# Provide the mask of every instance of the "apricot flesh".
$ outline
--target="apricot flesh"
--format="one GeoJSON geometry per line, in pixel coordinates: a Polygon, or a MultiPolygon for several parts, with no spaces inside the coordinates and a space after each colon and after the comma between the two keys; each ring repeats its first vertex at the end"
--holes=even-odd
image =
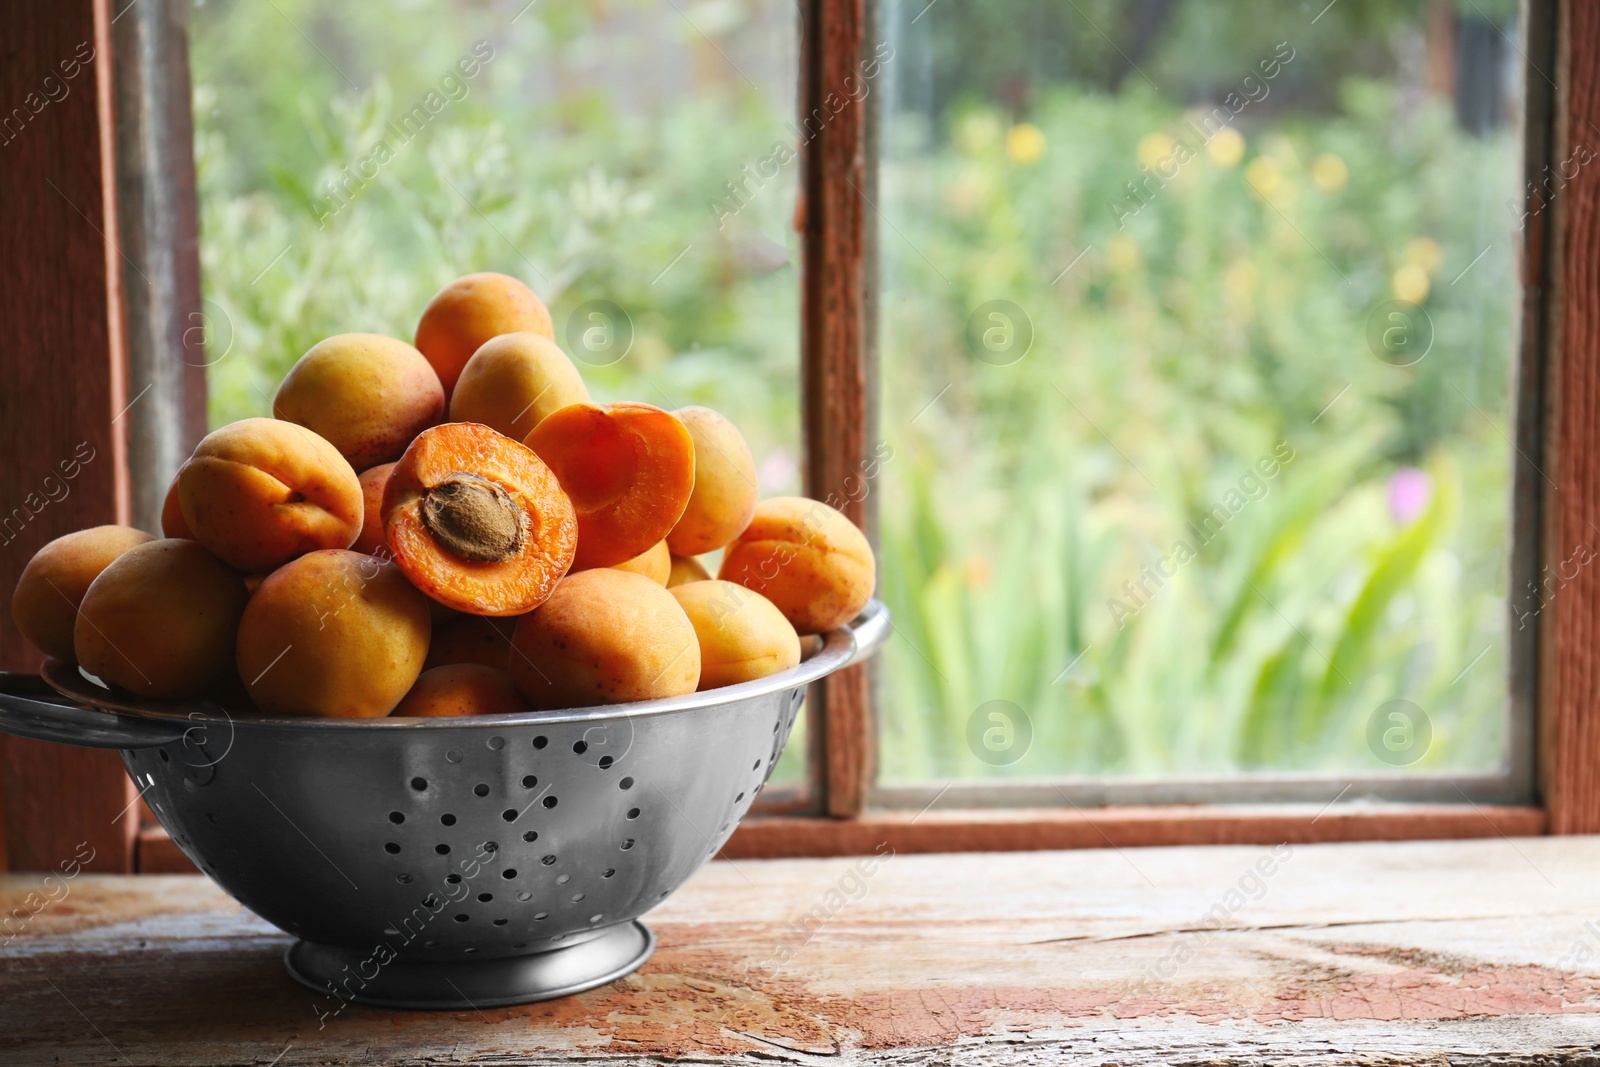
{"type": "Polygon", "coordinates": [[[534,709],[561,709],[653,699],[694,692],[700,676],[700,651],[693,626],[670,592],[642,575],[610,568],[598,568],[569,575],[560,582],[547,602],[518,621],[508,668],[520,692],[534,709]]]}
{"type": "Polygon", "coordinates": [[[527,444],[549,465],[576,509],[579,530],[574,568],[610,567],[633,558],[665,538],[682,515],[693,488],[695,472],[693,440],[684,424],[670,413],[647,404],[626,402],[605,405],[571,404],[546,417],[527,437],[527,444]]]}
{"type": "Polygon", "coordinates": [[[851,621],[870,600],[876,581],[874,555],[863,533],[841,513],[824,503],[797,497],[779,497],[760,502],[748,527],[727,549],[718,576],[762,594],[777,607],[801,635],[821,633],[851,621]]]}
{"type": "Polygon", "coordinates": [[[765,597],[730,582],[711,580],[680,585],[670,590],[693,625],[700,648],[701,670],[698,689],[702,691],[761,678],[797,666],[801,657],[799,636],[783,614],[765,597]]]}
{"type": "Polygon", "coordinates": [[[378,465],[361,473],[359,477],[363,500],[363,519],[360,532],[351,546],[352,550],[368,554],[388,554],[382,519],[382,500],[388,478],[396,464],[392,462],[378,465]]]}
{"type": "Polygon", "coordinates": [[[385,535],[390,548],[406,575],[427,595],[453,609],[478,615],[509,616],[522,614],[543,603],[572,564],[579,527],[571,504],[548,467],[529,448],[484,426],[471,423],[449,423],[420,433],[390,474],[383,501],[385,535]]]}
{"type": "Polygon", "coordinates": [[[320,549],[349,547],[359,533],[362,522],[362,490],[355,471],[336,448],[310,429],[274,419],[250,418],[224,426],[205,437],[179,473],[179,497],[184,520],[200,543],[227,563],[247,572],[268,572],[302,554],[320,549]]]}
{"type": "Polygon", "coordinates": [[[20,634],[47,655],[67,662],[74,659],[74,631],[78,609],[90,585],[106,567],[132,548],[156,540],[143,531],[120,525],[102,525],[61,536],[40,548],[25,566],[15,588],[12,600],[12,616],[20,634]]]}
{"type": "Polygon", "coordinates": [[[441,717],[492,714],[510,714],[524,710],[525,704],[508,674],[503,669],[474,663],[459,663],[430,668],[421,674],[412,688],[391,713],[391,717],[441,717]]]}
{"type": "Polygon", "coordinates": [[[281,383],[273,402],[273,417],[307,427],[331,443],[357,472],[396,460],[416,434],[439,421],[445,406],[444,390],[428,361],[412,346],[394,338],[373,334],[352,333],[333,336],[317,343],[300,358],[281,383]]]}
{"type": "Polygon", "coordinates": [[[414,344],[433,367],[449,399],[465,366],[482,344],[505,333],[530,332],[554,339],[553,326],[548,309],[534,292],[517,279],[491,271],[466,275],[448,284],[433,297],[419,318],[414,344]]]}
{"type": "Polygon", "coordinates": [[[258,708],[271,715],[324,717],[375,717],[389,714],[416,682],[427,654],[431,627],[426,598],[409,583],[394,562],[351,551],[332,549],[309,553],[272,572],[251,596],[238,627],[236,658],[239,675],[258,708]]]}
{"type": "Polygon", "coordinates": [[[656,544],[639,555],[621,563],[612,566],[617,569],[639,573],[664,587],[668,585],[672,567],[671,556],[664,541],[656,544]]]}
{"type": "Polygon", "coordinates": [[[450,421],[481,423],[521,442],[544,417],[569,404],[589,402],[588,390],[570,358],[548,336],[524,331],[500,335],[487,341],[467,360],[450,399],[450,421]]]}
{"type": "Polygon", "coordinates": [[[693,442],[695,467],[693,488],[684,512],[666,538],[672,553],[689,557],[722,548],[740,534],[753,516],[758,494],[756,464],[742,435],[730,420],[708,407],[691,406],[673,412],[687,427],[693,442]]]}
{"type": "Polygon", "coordinates": [[[142,697],[169,700],[197,697],[213,692],[230,678],[234,640],[248,597],[241,576],[192,539],[154,539],[127,550],[103,570],[86,591],[75,623],[74,646],[78,664],[98,678],[142,697]]]}

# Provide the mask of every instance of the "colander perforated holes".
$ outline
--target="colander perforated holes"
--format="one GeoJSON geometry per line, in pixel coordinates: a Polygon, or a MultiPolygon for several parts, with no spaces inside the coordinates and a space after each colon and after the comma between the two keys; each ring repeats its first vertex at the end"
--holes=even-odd
{"type": "Polygon", "coordinates": [[[535,749],[542,749],[546,747],[548,743],[548,739],[544,736],[540,735],[533,738],[532,740],[532,744],[535,749]]]}
{"type": "Polygon", "coordinates": [[[497,852],[500,847],[497,842],[491,840],[483,843],[482,847],[484,851],[491,853],[497,852]]]}
{"type": "Polygon", "coordinates": [[[421,792],[426,790],[428,785],[427,780],[421,777],[413,777],[410,783],[411,787],[414,791],[421,792]]]}
{"type": "Polygon", "coordinates": [[[458,923],[464,923],[469,921],[470,917],[467,913],[461,913],[454,916],[454,921],[458,923]]]}
{"type": "Polygon", "coordinates": [[[170,754],[164,749],[160,749],[158,752],[159,759],[164,763],[170,762],[170,754]]]}
{"type": "Polygon", "coordinates": [[[609,769],[614,763],[614,757],[607,755],[601,757],[598,761],[598,766],[602,769],[609,769]]]}
{"type": "Polygon", "coordinates": [[[630,839],[625,840],[621,845],[621,850],[627,851],[632,849],[635,844],[635,839],[630,839]]]}
{"type": "Polygon", "coordinates": [[[494,899],[492,893],[484,892],[479,894],[477,898],[480,903],[489,903],[494,899]]]}
{"type": "Polygon", "coordinates": [[[524,788],[531,789],[536,788],[538,784],[538,780],[537,776],[529,774],[524,776],[521,781],[524,788]]]}
{"type": "Polygon", "coordinates": [[[411,875],[407,873],[401,873],[396,876],[396,881],[400,884],[410,884],[413,880],[411,875]]]}
{"type": "Polygon", "coordinates": [[[463,754],[458,750],[453,749],[446,752],[446,760],[450,763],[454,764],[462,762],[463,754]]]}
{"type": "Polygon", "coordinates": [[[528,891],[519,891],[516,896],[517,900],[520,902],[526,902],[531,900],[532,893],[528,891]]]}
{"type": "Polygon", "coordinates": [[[589,923],[594,924],[601,922],[603,918],[603,914],[598,913],[589,917],[589,923]]]}
{"type": "Polygon", "coordinates": [[[537,922],[548,918],[548,912],[541,911],[536,913],[533,917],[537,922]]]}
{"type": "Polygon", "coordinates": [[[553,854],[549,854],[542,857],[541,863],[546,866],[551,866],[557,862],[557,856],[553,854]]]}
{"type": "Polygon", "coordinates": [[[508,925],[508,920],[504,918],[499,918],[494,920],[493,921],[493,925],[497,927],[508,925]]]}
{"type": "Polygon", "coordinates": [[[628,810],[625,817],[630,820],[638,819],[642,810],[636,807],[628,810]]]}
{"type": "Polygon", "coordinates": [[[498,751],[504,748],[505,742],[503,738],[499,736],[492,736],[487,739],[486,744],[487,748],[493,751],[498,751]]]}
{"type": "Polygon", "coordinates": [[[574,894],[571,898],[571,902],[576,903],[581,902],[585,898],[585,894],[581,892],[574,894]]]}
{"type": "Polygon", "coordinates": [[[571,876],[568,874],[562,874],[556,878],[556,883],[559,885],[563,885],[567,883],[571,880],[571,876]]]}
{"type": "Polygon", "coordinates": [[[515,809],[505,809],[502,813],[502,819],[507,822],[512,822],[517,819],[519,812],[515,809]]]}
{"type": "Polygon", "coordinates": [[[762,761],[758,758],[752,765],[752,771],[756,771],[759,770],[762,761]]]}
{"type": "MultiPolygon", "coordinates": [[[[423,905],[431,910],[440,906],[442,903],[436,894],[429,893],[423,900],[423,905]]],[[[433,945],[433,942],[428,943],[433,945]]]]}
{"type": "Polygon", "coordinates": [[[619,788],[623,790],[630,790],[634,784],[634,779],[631,777],[624,777],[619,782],[619,788]]]}
{"type": "Polygon", "coordinates": [[[538,838],[538,831],[530,830],[523,833],[523,840],[528,843],[535,842],[538,838]]]}
{"type": "Polygon", "coordinates": [[[745,792],[740,792],[735,799],[735,804],[742,802],[745,796],[745,792]]]}
{"type": "Polygon", "coordinates": [[[516,878],[518,873],[515,868],[506,868],[501,873],[502,879],[511,880],[516,878]]]}
{"type": "Polygon", "coordinates": [[[616,874],[616,868],[608,868],[603,872],[602,877],[608,879],[612,877],[616,874]]]}
{"type": "Polygon", "coordinates": [[[462,880],[461,875],[452,873],[452,874],[447,875],[445,879],[447,883],[452,885],[459,884],[462,880]]]}
{"type": "Polygon", "coordinates": [[[401,853],[401,846],[395,842],[387,842],[384,846],[385,851],[392,855],[401,853]]]}
{"type": "Polygon", "coordinates": [[[488,785],[484,783],[480,783],[475,786],[473,791],[476,796],[481,797],[485,797],[489,795],[490,789],[488,785]]]}
{"type": "Polygon", "coordinates": [[[445,826],[453,826],[456,822],[456,817],[450,813],[445,813],[441,815],[440,820],[441,824],[445,826]]]}
{"type": "Polygon", "coordinates": [[[558,803],[558,798],[552,795],[545,797],[541,804],[547,809],[552,809],[556,807],[558,803]]]}
{"type": "Polygon", "coordinates": [[[572,749],[575,754],[581,755],[587,751],[588,745],[586,741],[582,740],[579,740],[573,743],[572,749]]]}
{"type": "Polygon", "coordinates": [[[391,811],[388,816],[390,822],[397,825],[404,823],[405,819],[404,814],[398,811],[391,811]]]}
{"type": "Polygon", "coordinates": [[[435,852],[440,855],[447,855],[451,851],[449,845],[445,843],[440,843],[435,846],[435,852]]]}
{"type": "Polygon", "coordinates": [[[523,949],[528,946],[528,942],[519,942],[512,945],[512,949],[523,949]]]}

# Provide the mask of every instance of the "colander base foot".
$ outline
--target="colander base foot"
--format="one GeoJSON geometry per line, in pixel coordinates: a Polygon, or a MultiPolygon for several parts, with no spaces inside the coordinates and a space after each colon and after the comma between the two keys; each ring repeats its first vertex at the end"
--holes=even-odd
{"type": "Polygon", "coordinates": [[[295,980],[328,998],[330,1013],[348,1002],[403,1009],[463,1010],[528,1003],[562,997],[591,989],[631,973],[649,959],[655,947],[654,933],[638,920],[610,928],[581,943],[532,955],[451,962],[408,962],[393,960],[366,977],[373,970],[372,951],[297,940],[285,953],[285,965],[295,980]]]}

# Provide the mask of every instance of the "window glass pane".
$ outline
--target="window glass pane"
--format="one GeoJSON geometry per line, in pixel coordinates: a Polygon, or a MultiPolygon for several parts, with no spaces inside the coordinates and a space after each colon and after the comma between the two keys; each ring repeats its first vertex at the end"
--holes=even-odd
{"type": "MultiPolygon", "coordinates": [[[[947,778],[1495,771],[1506,760],[1511,373],[1516,355],[1523,175],[1518,14],[1512,3],[1384,0],[1309,3],[1045,0],[999,5],[891,1],[887,7],[881,211],[883,436],[894,452],[881,471],[883,589],[897,620],[883,675],[882,779],[888,783],[947,778]]],[[[1548,592],[1516,591],[1513,613],[1530,626],[1548,592]]]]}
{"type": "MultiPolygon", "coordinates": [[[[650,0],[548,4],[408,0],[384,5],[200,0],[192,10],[191,38],[212,423],[268,414],[278,381],[304,350],[328,334],[370,330],[410,340],[426,300],[446,281],[471,271],[497,270],[523,279],[551,306],[558,342],[575,358],[596,400],[635,399],[668,408],[705,403],[741,427],[756,458],[764,494],[794,493],[799,484],[797,240],[792,227],[798,170],[792,153],[798,40],[794,6],[775,0],[673,5],[650,0]]],[[[796,737],[776,777],[793,782],[801,775],[805,739],[796,737]]]]}

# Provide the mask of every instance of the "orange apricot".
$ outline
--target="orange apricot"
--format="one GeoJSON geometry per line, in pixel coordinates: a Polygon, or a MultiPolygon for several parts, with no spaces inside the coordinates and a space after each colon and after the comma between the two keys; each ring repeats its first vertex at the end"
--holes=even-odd
{"type": "Polygon", "coordinates": [[[12,614],[19,633],[48,656],[67,661],[74,659],[74,630],[78,609],[89,586],[105,568],[130,549],[155,539],[143,531],[124,526],[104,525],[67,534],[41,547],[25,566],[13,593],[12,614]]]}
{"type": "Polygon", "coordinates": [[[528,435],[527,444],[551,467],[577,512],[578,538],[575,568],[610,567],[636,557],[666,537],[681,516],[692,492],[695,474],[694,445],[686,426],[672,414],[648,404],[625,402],[602,406],[575,403],[550,414],[528,435]]]}
{"type": "Polygon", "coordinates": [[[664,541],[657,543],[639,555],[621,563],[613,565],[614,569],[630,571],[641,574],[664,587],[668,586],[671,569],[671,556],[664,541]]]}
{"type": "Polygon", "coordinates": [[[420,433],[391,473],[382,505],[386,538],[401,568],[419,589],[445,606],[473,614],[499,616],[520,615],[543,603],[572,564],[579,530],[573,507],[551,471],[531,449],[484,426],[470,423],[448,423],[420,433]]]}
{"type": "Polygon", "coordinates": [[[446,285],[430,301],[419,319],[414,342],[435,370],[449,399],[467,362],[486,341],[503,334],[527,331],[554,339],[553,324],[547,307],[526,285],[512,277],[496,272],[468,274],[446,285]]]}
{"type": "Polygon", "coordinates": [[[758,493],[756,465],[746,442],[734,423],[710,408],[693,406],[678,409],[674,414],[685,424],[693,441],[695,466],[693,489],[683,514],[666,538],[669,547],[675,555],[692,556],[722,548],[740,534],[753,516],[758,493]]]}
{"type": "Polygon", "coordinates": [[[165,537],[176,538],[195,539],[183,516],[178,488],[179,488],[178,476],[174,476],[164,500],[160,518],[161,529],[165,537]]]}
{"type": "Polygon", "coordinates": [[[796,497],[779,497],[760,502],[747,529],[727,548],[718,577],[761,593],[777,607],[801,635],[821,633],[852,620],[871,598],[875,583],[875,560],[867,539],[846,516],[824,503],[796,497]]]}
{"type": "Polygon", "coordinates": [[[224,561],[246,572],[268,572],[297,556],[316,549],[349,547],[361,531],[362,493],[357,474],[336,448],[310,429],[275,419],[250,418],[222,427],[204,438],[179,473],[179,495],[183,518],[199,542],[224,561]]]}
{"type": "Polygon", "coordinates": [[[444,390],[428,361],[412,346],[394,338],[375,334],[350,333],[333,336],[317,343],[296,362],[281,384],[273,401],[273,417],[310,428],[333,445],[357,472],[396,460],[416,434],[439,421],[445,406],[444,390]]]}
{"type": "Polygon", "coordinates": [[[391,713],[391,717],[441,717],[490,714],[509,714],[526,710],[525,703],[508,674],[503,669],[474,663],[456,663],[425,670],[407,694],[391,713]]]}
{"type": "Polygon", "coordinates": [[[761,595],[731,582],[713,580],[684,584],[670,589],[692,624],[700,647],[701,671],[698,689],[702,691],[764,677],[797,666],[801,657],[800,641],[793,626],[771,602],[761,595]]]}
{"type": "Polygon", "coordinates": [[[184,539],[149,540],[122,553],[95,578],[84,595],[74,627],[74,649],[79,665],[98,678],[143,697],[158,699],[182,699],[206,695],[224,684],[231,673],[234,640],[248,597],[241,576],[195,541],[184,539]]]}
{"type": "Polygon", "coordinates": [[[374,717],[387,715],[413,686],[421,671],[431,635],[427,602],[392,561],[346,550],[328,549],[303,555],[271,573],[251,596],[239,624],[235,652],[239,675],[257,706],[267,714],[325,717],[374,717]]]}
{"type": "Polygon", "coordinates": [[[525,331],[500,335],[485,342],[464,366],[450,400],[450,421],[481,423],[520,441],[546,416],[565,405],[590,401],[589,392],[572,361],[550,338],[537,333],[525,331]]]}
{"type": "Polygon", "coordinates": [[[388,553],[382,520],[382,500],[388,478],[395,465],[393,462],[378,465],[361,473],[359,479],[363,496],[363,519],[360,532],[350,548],[355,551],[371,555],[388,553]]]}
{"type": "Polygon", "coordinates": [[[671,555],[669,575],[666,585],[669,589],[692,582],[711,579],[711,574],[698,558],[691,556],[671,555]]]}
{"type": "Polygon", "coordinates": [[[474,663],[505,669],[511,654],[511,638],[515,625],[515,618],[497,618],[473,615],[461,615],[446,623],[435,622],[435,628],[425,664],[425,670],[449,664],[474,663]]]}
{"type": "Polygon", "coordinates": [[[561,580],[548,601],[518,621],[508,668],[519,690],[535,710],[571,708],[661,698],[694,692],[700,675],[700,651],[693,626],[671,593],[642,575],[606,567],[574,573],[561,580]]]}

